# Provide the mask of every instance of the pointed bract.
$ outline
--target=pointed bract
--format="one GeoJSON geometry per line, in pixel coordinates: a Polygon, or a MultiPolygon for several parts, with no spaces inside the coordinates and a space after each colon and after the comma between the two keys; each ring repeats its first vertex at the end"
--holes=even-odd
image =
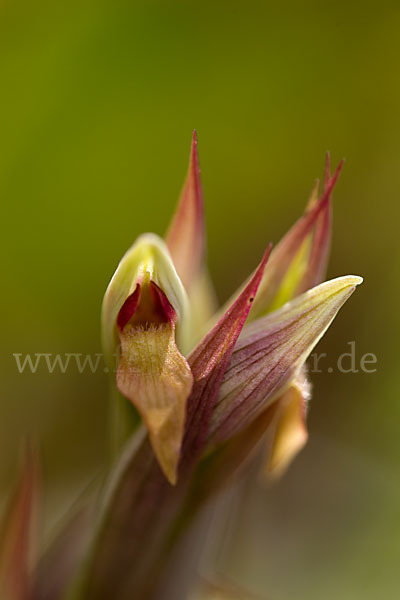
{"type": "Polygon", "coordinates": [[[270,254],[271,246],[269,246],[261,262],[250,281],[240,295],[215,326],[198,345],[188,358],[194,379],[193,390],[188,402],[188,408],[186,430],[183,452],[185,459],[193,460],[193,455],[197,457],[207,437],[210,418],[224,374],[232,355],[235,346],[255,297],[270,254]]]}
{"type": "MultiPolygon", "coordinates": [[[[300,293],[321,282],[325,271],[329,253],[330,239],[331,209],[331,195],[340,173],[343,165],[342,160],[333,176],[325,179],[324,191],[320,199],[317,198],[317,181],[313,188],[305,213],[294,225],[274,248],[254,303],[247,320],[251,321],[279,308],[288,301],[300,293]]],[[[219,313],[223,313],[231,299],[219,313]]]]}
{"type": "MultiPolygon", "coordinates": [[[[330,199],[332,191],[341,171],[342,163],[340,163],[333,177],[327,182],[322,196],[296,223],[282,239],[271,254],[271,259],[260,287],[259,293],[248,319],[254,319],[281,306],[295,295],[297,290],[302,287],[302,278],[306,275],[311,282],[312,276],[319,278],[319,273],[326,266],[325,261],[326,257],[320,254],[313,253],[312,237],[313,231],[320,219],[325,223],[330,212],[330,199]],[[317,259],[312,264],[312,273],[307,268],[310,254],[317,259]],[[284,281],[289,272],[292,276],[291,285],[284,281]],[[285,283],[288,288],[285,295],[280,292],[285,283]],[[296,269],[290,269],[296,259],[298,263],[296,269]],[[303,256],[298,257],[300,252],[303,251],[303,256]],[[318,273],[314,274],[315,269],[318,273]]],[[[324,225],[323,232],[329,234],[324,225]]]]}
{"type": "Polygon", "coordinates": [[[238,432],[249,423],[273,401],[282,394],[295,376],[311,351],[322,336],[343,304],[353,292],[356,286],[362,282],[362,278],[355,276],[345,276],[326,282],[299,296],[277,311],[248,325],[240,337],[225,375],[210,423],[209,437],[215,443],[223,441],[238,432]]]}
{"type": "Polygon", "coordinates": [[[203,269],[205,260],[205,229],[204,206],[197,147],[197,136],[194,130],[193,135],[188,172],[181,194],[177,209],[167,233],[165,239],[177,271],[186,289],[190,290],[190,285],[203,269]]]}
{"type": "MultiPolygon", "coordinates": [[[[188,172],[181,194],[175,214],[169,227],[165,239],[178,273],[188,294],[191,310],[191,330],[193,342],[199,340],[204,332],[204,326],[211,318],[217,309],[216,295],[207,270],[205,257],[206,251],[206,233],[203,196],[197,146],[197,136],[194,130],[191,148],[188,172]]],[[[194,344],[186,349],[191,350],[194,344]]]]}
{"type": "Polygon", "coordinates": [[[308,258],[306,269],[297,287],[295,296],[317,285],[323,281],[326,275],[331,243],[332,223],[332,195],[333,187],[343,166],[344,160],[341,161],[333,177],[331,176],[330,169],[331,162],[329,151],[326,155],[324,185],[324,194],[331,186],[331,190],[327,204],[318,217],[312,235],[312,241],[308,258]]]}

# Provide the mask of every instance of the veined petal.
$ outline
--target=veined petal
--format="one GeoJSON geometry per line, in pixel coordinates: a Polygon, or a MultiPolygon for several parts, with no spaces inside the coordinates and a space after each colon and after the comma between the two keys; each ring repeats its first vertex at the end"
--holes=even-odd
{"type": "Polygon", "coordinates": [[[210,422],[209,439],[216,443],[227,439],[245,427],[271,403],[282,394],[298,372],[309,354],[327,329],[341,307],[353,292],[356,286],[362,282],[362,278],[355,276],[345,276],[324,283],[297,297],[280,309],[248,325],[238,340],[223,382],[210,422]]]}
{"type": "Polygon", "coordinates": [[[277,477],[283,474],[293,459],[304,446],[307,442],[308,436],[306,421],[307,407],[310,396],[309,384],[305,375],[301,373],[277,402],[278,405],[276,419],[276,424],[272,444],[268,452],[268,458],[265,464],[265,471],[261,474],[269,477],[277,477]]]}
{"type": "Polygon", "coordinates": [[[197,136],[195,130],[193,134],[188,173],[181,194],[176,212],[166,235],[166,242],[170,252],[177,271],[186,289],[190,289],[191,282],[199,275],[204,265],[205,255],[205,229],[204,206],[197,147],[197,136]]]}
{"type": "Polygon", "coordinates": [[[261,262],[247,286],[211,331],[207,334],[190,355],[188,359],[194,379],[193,389],[188,404],[186,431],[182,454],[185,460],[191,461],[198,456],[206,439],[211,415],[225,371],[231,358],[233,350],[243,327],[256,293],[269,257],[271,247],[269,246],[261,262]]]}
{"type": "Polygon", "coordinates": [[[36,460],[31,451],[27,451],[25,457],[21,478],[14,493],[0,529],[0,597],[9,600],[27,600],[30,596],[29,563],[32,557],[32,543],[38,488],[38,477],[36,460]]]}
{"type": "Polygon", "coordinates": [[[102,339],[104,351],[109,368],[115,368],[115,354],[118,350],[119,342],[117,327],[117,319],[123,305],[128,310],[134,311],[135,292],[146,277],[158,286],[163,292],[176,313],[178,345],[184,350],[190,336],[188,329],[190,321],[188,299],[184,288],[175,268],[168,250],[163,240],[154,234],[148,233],[139,237],[130,249],[126,253],[120,262],[108,287],[103,301],[102,314],[102,339]],[[130,298],[130,306],[125,303],[130,298]]]}

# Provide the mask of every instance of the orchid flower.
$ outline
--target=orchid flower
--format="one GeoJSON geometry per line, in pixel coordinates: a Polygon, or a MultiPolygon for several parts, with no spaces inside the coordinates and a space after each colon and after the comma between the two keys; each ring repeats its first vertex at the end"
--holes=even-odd
{"type": "MultiPolygon", "coordinates": [[[[168,567],[170,555],[179,548],[177,541],[212,494],[219,491],[265,445],[263,470],[269,477],[281,474],[307,440],[306,420],[310,389],[306,369],[306,359],[362,278],[349,275],[323,282],[329,253],[331,225],[331,195],[343,164],[331,175],[328,154],[322,194],[315,185],[303,215],[273,249],[269,243],[258,265],[224,307],[218,309],[206,264],[204,208],[197,149],[197,139],[194,133],[188,173],[176,211],[164,240],[152,233],[141,235],[121,260],[105,294],[102,311],[102,341],[110,378],[116,462],[100,502],[89,502],[68,523],[31,571],[29,567],[38,484],[36,462],[30,454],[5,520],[0,548],[0,595],[15,600],[34,598],[39,600],[138,599],[177,597],[173,586],[177,580],[189,588],[192,584],[189,577],[176,577],[168,567]]],[[[185,571],[188,549],[181,562],[181,572],[185,571]]],[[[188,597],[187,589],[180,591],[179,597],[188,597]]]]}
{"type": "Polygon", "coordinates": [[[117,370],[113,385],[139,415],[146,428],[154,453],[165,476],[171,484],[175,484],[186,464],[193,463],[243,431],[273,405],[275,436],[270,463],[272,472],[284,468],[306,441],[306,417],[309,389],[304,370],[305,361],[341,307],[362,280],[356,276],[344,276],[322,283],[329,253],[331,222],[331,195],[343,163],[331,177],[329,154],[327,158],[323,191],[318,197],[318,184],[315,185],[304,214],[272,251],[269,245],[258,267],[242,287],[220,311],[216,310],[215,297],[206,266],[205,220],[196,136],[194,132],[187,176],[176,211],[164,240],[153,234],[143,234],[122,259],[105,294],[102,317],[103,342],[106,357],[117,357],[117,370]]]}

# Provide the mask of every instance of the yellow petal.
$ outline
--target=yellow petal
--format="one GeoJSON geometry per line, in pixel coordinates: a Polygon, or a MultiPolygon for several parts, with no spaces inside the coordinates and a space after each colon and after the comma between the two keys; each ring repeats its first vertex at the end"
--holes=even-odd
{"type": "Polygon", "coordinates": [[[176,481],[179,458],[185,422],[186,402],[192,387],[193,379],[189,365],[178,349],[175,341],[174,326],[170,321],[146,327],[128,323],[120,334],[121,346],[121,356],[117,372],[117,386],[121,393],[132,401],[140,413],[146,425],[154,452],[165,475],[173,485],[176,481]]]}
{"type": "Polygon", "coordinates": [[[308,391],[296,382],[290,386],[278,402],[280,404],[277,415],[277,422],[274,436],[266,467],[267,475],[277,477],[284,473],[293,459],[304,446],[306,444],[308,436],[306,425],[306,409],[308,398],[308,391]]]}

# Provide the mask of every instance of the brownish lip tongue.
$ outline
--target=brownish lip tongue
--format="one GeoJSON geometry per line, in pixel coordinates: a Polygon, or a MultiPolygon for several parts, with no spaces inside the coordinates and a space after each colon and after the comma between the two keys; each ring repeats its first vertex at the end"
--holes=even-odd
{"type": "Polygon", "coordinates": [[[176,313],[163,292],[154,282],[150,281],[142,284],[138,283],[135,290],[126,300],[118,313],[117,322],[118,326],[121,332],[127,324],[142,326],[146,329],[151,325],[171,322],[175,322],[176,318],[176,313]]]}

